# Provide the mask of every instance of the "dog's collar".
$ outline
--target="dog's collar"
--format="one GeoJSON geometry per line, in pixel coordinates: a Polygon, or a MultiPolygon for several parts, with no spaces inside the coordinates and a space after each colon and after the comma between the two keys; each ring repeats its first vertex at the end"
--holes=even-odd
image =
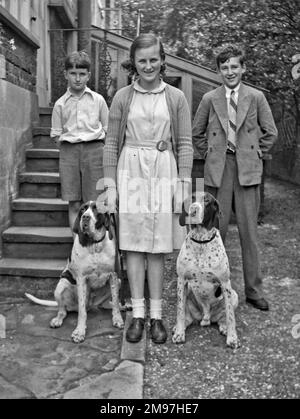
{"type": "Polygon", "coordinates": [[[206,240],[198,240],[192,237],[190,237],[191,240],[196,243],[201,244],[205,244],[211,242],[216,237],[217,233],[217,231],[215,231],[211,237],[212,238],[210,238],[206,240]]]}
{"type": "Polygon", "coordinates": [[[103,236],[104,237],[102,237],[98,240],[93,242],[95,243],[99,243],[103,241],[105,239],[106,235],[106,230],[103,236]]]}
{"type": "Polygon", "coordinates": [[[106,235],[106,230],[104,234],[99,240],[91,239],[90,236],[87,236],[85,235],[81,232],[79,232],[78,236],[79,242],[82,247],[86,247],[97,244],[101,242],[105,239],[106,235]]]}

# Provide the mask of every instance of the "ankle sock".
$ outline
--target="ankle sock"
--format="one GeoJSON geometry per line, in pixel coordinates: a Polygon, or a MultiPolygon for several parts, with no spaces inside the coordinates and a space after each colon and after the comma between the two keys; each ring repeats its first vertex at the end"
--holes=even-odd
{"type": "Polygon", "coordinates": [[[150,299],[150,318],[153,319],[161,319],[162,317],[162,299],[150,299]]]}
{"type": "Polygon", "coordinates": [[[137,299],[132,298],[132,305],[133,317],[136,318],[145,318],[145,298],[137,299]]]}

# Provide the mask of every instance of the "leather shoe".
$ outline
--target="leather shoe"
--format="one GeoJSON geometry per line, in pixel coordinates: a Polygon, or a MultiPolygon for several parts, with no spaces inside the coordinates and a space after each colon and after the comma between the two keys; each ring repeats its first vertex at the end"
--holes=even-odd
{"type": "Polygon", "coordinates": [[[253,307],[264,311],[268,311],[269,310],[269,306],[267,301],[263,298],[256,299],[252,299],[248,297],[246,297],[246,301],[247,303],[252,305],[253,307]]]}
{"type": "Polygon", "coordinates": [[[153,342],[157,344],[162,344],[166,342],[167,338],[167,333],[165,328],[163,324],[161,319],[151,319],[150,326],[150,331],[151,337],[153,342]]]}
{"type": "Polygon", "coordinates": [[[142,318],[133,318],[130,325],[127,330],[126,335],[126,339],[128,342],[135,343],[139,342],[141,340],[143,333],[145,320],[142,318]]]}

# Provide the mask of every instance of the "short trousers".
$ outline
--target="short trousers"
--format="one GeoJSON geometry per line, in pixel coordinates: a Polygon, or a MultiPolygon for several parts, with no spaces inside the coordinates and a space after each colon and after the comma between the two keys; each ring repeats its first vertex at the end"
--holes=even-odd
{"type": "Polygon", "coordinates": [[[61,182],[61,195],[63,200],[68,201],[78,201],[85,202],[91,200],[96,200],[100,192],[95,188],[99,179],[103,178],[103,150],[104,144],[102,140],[89,142],[71,143],[65,141],[60,144],[60,152],[59,167],[61,182]]]}

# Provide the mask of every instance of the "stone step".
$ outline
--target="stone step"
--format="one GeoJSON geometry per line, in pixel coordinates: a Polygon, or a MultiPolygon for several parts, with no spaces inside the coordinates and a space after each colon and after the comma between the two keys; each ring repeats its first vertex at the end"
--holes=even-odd
{"type": "Polygon", "coordinates": [[[62,271],[65,268],[67,260],[65,259],[34,259],[26,258],[28,259],[14,258],[4,258],[0,260],[0,275],[13,276],[23,276],[37,278],[43,277],[48,278],[59,278],[62,271]]]}
{"type": "Polygon", "coordinates": [[[63,269],[65,268],[67,260],[65,259],[39,259],[7,258],[2,258],[0,261],[0,280],[1,284],[0,291],[0,297],[17,298],[24,297],[24,292],[28,292],[39,298],[49,298],[53,299],[53,292],[63,269]]]}
{"type": "Polygon", "coordinates": [[[50,138],[50,128],[48,127],[35,127],[32,132],[33,136],[32,140],[34,149],[35,148],[41,148],[46,149],[44,148],[53,149],[57,149],[57,147],[53,139],[50,138]]]}
{"type": "Polygon", "coordinates": [[[51,125],[51,119],[53,108],[51,107],[41,107],[43,108],[39,108],[39,117],[40,125],[46,127],[50,127],[51,125]]]}
{"type": "Polygon", "coordinates": [[[17,198],[12,203],[12,224],[16,226],[57,226],[68,227],[68,203],[57,198],[50,199],[42,198],[17,198]]]}
{"type": "Polygon", "coordinates": [[[42,114],[52,114],[53,106],[49,106],[47,107],[39,107],[39,112],[40,116],[42,114]]]}
{"type": "Polygon", "coordinates": [[[70,257],[73,240],[69,227],[48,227],[26,226],[13,226],[2,232],[3,248],[3,256],[9,258],[30,258],[37,259],[66,258],[70,257]]]}
{"type": "Polygon", "coordinates": [[[26,151],[26,170],[29,172],[59,172],[59,149],[51,149],[33,148],[26,151]]]}
{"type": "Polygon", "coordinates": [[[60,182],[60,178],[59,173],[39,172],[25,172],[19,175],[19,196],[27,198],[60,198],[61,194],[60,182]]]}

